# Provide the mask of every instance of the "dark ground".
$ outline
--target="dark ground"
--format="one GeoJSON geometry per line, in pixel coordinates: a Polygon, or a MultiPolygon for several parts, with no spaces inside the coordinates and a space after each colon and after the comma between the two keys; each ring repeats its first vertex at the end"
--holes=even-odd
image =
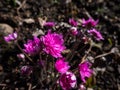
{"type": "MultiPolygon", "coordinates": [[[[38,17],[42,17],[43,18],[47,17],[48,21],[67,22],[70,17],[79,18],[85,18],[92,17],[96,20],[97,19],[99,19],[99,28],[105,39],[103,43],[101,51],[99,49],[93,48],[93,55],[96,50],[97,56],[100,52],[105,53],[106,53],[112,50],[114,51],[114,54],[111,54],[97,60],[96,60],[94,65],[93,66],[96,72],[96,82],[94,82],[94,90],[120,90],[120,0],[73,0],[69,2],[71,0],[0,0],[0,65],[0,84],[4,83],[8,83],[10,86],[14,86],[12,82],[18,79],[17,77],[18,77],[15,73],[14,68],[16,68],[18,62],[15,61],[11,59],[11,57],[15,57],[12,59],[17,59],[16,57],[16,53],[19,53],[15,47],[11,47],[12,50],[9,50],[9,45],[5,45],[7,44],[3,41],[3,36],[7,34],[6,32],[12,32],[12,30],[17,30],[24,34],[26,36],[22,36],[24,37],[31,38],[30,34],[34,31],[35,31],[35,28],[40,29],[39,26],[39,22],[38,17]],[[35,21],[33,23],[29,23],[24,20],[28,18],[30,18],[35,21]],[[2,28],[4,23],[5,24],[9,25],[7,30],[6,31],[2,28]],[[11,79],[9,78],[14,78],[13,81],[8,81],[11,79]],[[68,1],[69,3],[66,2],[68,1]]],[[[19,78],[20,83],[22,79],[19,78]]],[[[22,88],[22,83],[21,86],[22,88]]]]}

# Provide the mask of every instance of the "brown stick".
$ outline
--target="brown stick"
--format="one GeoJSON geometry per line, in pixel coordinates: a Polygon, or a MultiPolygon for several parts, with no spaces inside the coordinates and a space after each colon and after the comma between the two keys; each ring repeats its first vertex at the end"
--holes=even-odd
{"type": "Polygon", "coordinates": [[[6,87],[5,86],[7,85],[5,84],[0,84],[0,86],[6,87]]]}
{"type": "Polygon", "coordinates": [[[21,5],[17,8],[17,13],[19,16],[19,11],[25,4],[27,0],[24,0],[21,5]]]}
{"type": "Polygon", "coordinates": [[[25,54],[25,55],[29,60],[30,62],[34,62],[33,61],[22,49],[18,43],[16,42],[17,47],[18,47],[23,54],[25,54]]]}
{"type": "Polygon", "coordinates": [[[30,83],[29,82],[28,87],[29,85],[28,90],[32,90],[32,84],[30,83]]]}
{"type": "Polygon", "coordinates": [[[97,59],[101,57],[106,56],[110,54],[112,54],[112,52],[107,52],[109,53],[105,53],[97,56],[93,59],[97,59]]]}
{"type": "Polygon", "coordinates": [[[83,57],[81,62],[82,64],[85,60],[87,56],[91,50],[93,45],[91,44],[92,42],[90,39],[90,46],[88,50],[84,56],[83,57]]]}

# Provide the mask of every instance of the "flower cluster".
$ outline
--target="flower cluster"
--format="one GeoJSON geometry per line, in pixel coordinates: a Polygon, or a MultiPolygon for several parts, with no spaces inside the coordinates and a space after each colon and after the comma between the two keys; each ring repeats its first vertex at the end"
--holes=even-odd
{"type": "MultiPolygon", "coordinates": [[[[80,78],[82,82],[78,87],[84,90],[86,89],[83,84],[86,84],[86,78],[88,78],[92,76],[93,70],[89,68],[91,68],[91,63],[86,60],[85,59],[87,58],[87,54],[83,62],[81,63],[78,62],[80,61],[76,61],[75,66],[77,65],[74,70],[74,65],[70,63],[69,58],[71,58],[71,54],[74,53],[72,57],[74,57],[74,54],[79,53],[71,46],[74,45],[76,45],[82,43],[81,48],[83,44],[88,42],[89,45],[89,40],[92,40],[89,38],[93,38],[90,36],[93,36],[97,41],[104,40],[104,39],[100,32],[98,30],[94,29],[98,22],[98,20],[96,20],[96,21],[91,18],[87,19],[89,20],[82,19],[82,25],[72,18],[67,22],[70,24],[66,24],[70,27],[64,32],[68,32],[69,30],[68,36],[63,37],[62,33],[56,33],[54,29],[56,29],[57,28],[52,28],[57,24],[54,22],[45,22],[42,28],[43,29],[47,29],[44,27],[50,27],[51,29],[50,31],[49,29],[45,35],[39,35],[38,37],[34,37],[32,40],[28,40],[27,43],[24,44],[24,49],[21,50],[23,50],[22,53],[21,53],[16,56],[20,59],[25,62],[21,63],[23,65],[20,69],[22,75],[29,75],[31,74],[33,70],[32,69],[37,67],[37,68],[41,69],[38,75],[38,78],[41,74],[40,73],[45,73],[47,74],[45,75],[50,74],[54,76],[49,76],[54,78],[58,78],[59,75],[59,84],[63,90],[70,90],[73,88],[77,88],[77,81],[78,75],[76,75],[77,73],[75,70],[78,70],[80,75],[80,78]],[[33,63],[34,63],[33,68],[30,67],[31,63],[26,62],[26,58],[30,59],[31,62],[33,60],[32,64],[33,63]],[[66,49],[66,45],[70,47],[67,47],[68,51],[70,51],[70,54],[69,55],[64,54],[65,51],[67,51],[66,49]],[[50,61],[51,57],[54,61],[49,65],[48,65],[50,61]],[[57,72],[50,72],[55,70],[52,69],[55,68],[58,73],[59,74],[54,74],[57,72]],[[53,68],[48,71],[47,71],[51,65],[54,65],[51,67],[53,68]],[[65,37],[65,42],[64,40],[65,37]],[[43,69],[40,68],[42,67],[43,69]],[[82,26],[79,26],[80,25],[82,26]],[[72,52],[73,51],[75,52],[72,52]],[[34,60],[35,59],[37,60],[34,60]],[[53,63],[54,62],[56,63],[53,63]]],[[[16,40],[17,36],[17,34],[16,32],[14,33],[4,37],[5,41],[8,42],[14,40],[16,40]]],[[[46,80],[46,79],[42,79],[41,82],[42,84],[42,81],[46,80]]],[[[44,78],[44,76],[42,77],[44,78]]],[[[49,78],[48,76],[47,78],[49,78]]]]}
{"type": "Polygon", "coordinates": [[[63,90],[71,90],[71,88],[74,88],[76,84],[76,76],[71,72],[67,72],[63,74],[62,74],[60,78],[59,82],[63,90]]]}
{"type": "Polygon", "coordinates": [[[45,21],[44,26],[51,27],[55,26],[55,23],[53,22],[46,22],[45,21]]]}
{"type": "Polygon", "coordinates": [[[95,27],[97,25],[98,21],[97,19],[96,21],[91,18],[87,19],[89,20],[82,19],[82,26],[85,27],[86,26],[91,27],[95,27]]]}
{"type": "Polygon", "coordinates": [[[98,20],[95,21],[94,19],[90,18],[88,20],[82,19],[82,26],[85,27],[90,27],[91,28],[92,26],[92,29],[91,29],[87,31],[90,35],[94,36],[94,37],[97,41],[104,40],[104,39],[99,31],[94,28],[97,24],[98,22],[98,20]]]}
{"type": "Polygon", "coordinates": [[[44,49],[43,49],[46,53],[51,55],[56,58],[62,57],[61,53],[62,53],[63,50],[65,50],[64,42],[62,34],[52,33],[50,32],[52,31],[48,31],[48,32],[45,36],[44,35],[41,39],[44,45],[44,49]]]}
{"type": "Polygon", "coordinates": [[[77,21],[75,21],[72,17],[70,20],[69,18],[69,22],[72,26],[76,27],[78,25],[77,21]]]}
{"type": "Polygon", "coordinates": [[[34,40],[27,40],[29,41],[25,44],[24,45],[25,49],[24,50],[27,54],[31,55],[35,55],[38,54],[42,47],[42,44],[40,39],[36,37],[34,37],[34,40]]]}
{"type": "Polygon", "coordinates": [[[68,62],[63,61],[66,59],[62,58],[60,59],[58,59],[55,64],[55,68],[58,69],[56,70],[62,74],[67,72],[70,67],[68,64],[68,62]]]}
{"type": "Polygon", "coordinates": [[[32,68],[30,66],[24,65],[26,66],[22,66],[20,70],[21,70],[21,74],[24,75],[30,75],[32,72],[32,68]]]}
{"type": "Polygon", "coordinates": [[[70,18],[69,21],[69,23],[72,27],[70,29],[71,34],[75,36],[79,33],[78,32],[77,28],[78,22],[72,18],[70,18]]]}
{"type": "Polygon", "coordinates": [[[4,40],[7,42],[9,42],[17,39],[17,35],[18,36],[16,32],[15,32],[11,34],[9,34],[9,35],[4,37],[4,40]]]}
{"type": "Polygon", "coordinates": [[[71,27],[70,30],[72,35],[76,36],[78,33],[78,31],[76,27],[71,27]]]}
{"type": "Polygon", "coordinates": [[[100,32],[95,29],[90,29],[92,30],[88,30],[88,34],[89,33],[95,37],[97,39],[95,40],[101,41],[99,40],[104,40],[104,39],[101,34],[100,32]]]}
{"type": "Polygon", "coordinates": [[[60,58],[62,59],[58,59],[55,64],[55,67],[60,74],[61,72],[61,75],[59,79],[60,86],[61,86],[63,90],[71,90],[71,88],[74,88],[76,84],[76,77],[73,73],[68,71],[70,67],[68,64],[68,62],[65,62],[65,58],[60,58]]]}
{"type": "Polygon", "coordinates": [[[89,78],[92,74],[93,71],[90,69],[91,64],[87,61],[84,62],[80,64],[79,65],[79,71],[81,78],[81,80],[85,83],[86,82],[85,77],[89,78]]]}

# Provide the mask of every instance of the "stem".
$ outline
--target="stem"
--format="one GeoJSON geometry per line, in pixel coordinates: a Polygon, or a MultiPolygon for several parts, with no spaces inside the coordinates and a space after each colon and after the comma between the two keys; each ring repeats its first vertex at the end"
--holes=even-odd
{"type": "Polygon", "coordinates": [[[20,14],[19,10],[24,6],[27,0],[24,0],[17,9],[17,14],[20,15],[20,14]]]}
{"type": "Polygon", "coordinates": [[[80,41],[78,41],[72,46],[71,51],[66,57],[66,60],[70,59],[69,60],[70,62],[76,53],[75,52],[78,47],[80,43],[80,41]]]}
{"type": "Polygon", "coordinates": [[[18,90],[18,88],[15,88],[15,90],[18,90]]]}
{"type": "Polygon", "coordinates": [[[33,62],[33,60],[25,53],[17,42],[16,43],[17,46],[23,54],[27,57],[30,62],[33,62]]]}
{"type": "Polygon", "coordinates": [[[85,60],[87,56],[91,50],[93,45],[92,45],[91,41],[92,42],[90,39],[90,46],[88,50],[84,56],[83,57],[81,62],[82,64],[85,60]]]}
{"type": "Polygon", "coordinates": [[[32,90],[32,84],[31,83],[28,85],[28,87],[29,85],[28,90],[32,90]]]}
{"type": "Polygon", "coordinates": [[[86,17],[92,18],[92,17],[88,11],[84,8],[85,14],[88,16],[86,17]]]}
{"type": "Polygon", "coordinates": [[[5,84],[0,84],[0,86],[6,87],[5,86],[7,85],[5,84]]]}
{"type": "Polygon", "coordinates": [[[112,52],[107,52],[109,53],[106,53],[99,55],[94,58],[95,59],[105,56],[110,55],[108,54],[112,54],[112,52]]]}

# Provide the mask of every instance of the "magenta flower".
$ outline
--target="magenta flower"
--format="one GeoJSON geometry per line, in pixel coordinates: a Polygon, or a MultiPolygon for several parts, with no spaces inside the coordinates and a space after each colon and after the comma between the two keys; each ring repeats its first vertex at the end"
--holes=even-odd
{"type": "Polygon", "coordinates": [[[23,49],[27,54],[31,55],[35,55],[39,53],[42,47],[42,44],[39,38],[35,37],[34,36],[34,40],[28,40],[27,44],[24,44],[25,49],[23,49]]]}
{"type": "Polygon", "coordinates": [[[92,29],[87,32],[94,36],[96,40],[101,41],[99,40],[104,40],[104,39],[101,34],[100,32],[95,29],[92,29]]]}
{"type": "Polygon", "coordinates": [[[48,31],[47,35],[46,35],[41,38],[43,42],[44,46],[44,49],[43,49],[46,53],[51,55],[56,58],[61,57],[62,57],[61,52],[65,49],[63,37],[61,34],[53,33],[50,32],[52,31],[48,31]]]}
{"type": "Polygon", "coordinates": [[[32,72],[32,68],[29,66],[22,66],[20,70],[22,75],[30,75],[32,72]]]}
{"type": "Polygon", "coordinates": [[[69,18],[69,22],[72,26],[76,27],[78,25],[77,21],[75,21],[72,17],[70,20],[69,18]]]}
{"type": "Polygon", "coordinates": [[[71,90],[71,88],[74,88],[76,84],[76,76],[71,72],[67,72],[63,74],[62,73],[60,79],[59,80],[60,86],[61,86],[63,90],[71,90]]]}
{"type": "Polygon", "coordinates": [[[76,27],[72,27],[71,29],[70,27],[71,34],[75,36],[76,35],[78,34],[78,31],[76,27]]]}
{"type": "Polygon", "coordinates": [[[62,58],[60,59],[58,59],[55,64],[55,67],[58,72],[62,74],[67,72],[70,67],[68,64],[68,62],[63,61],[66,59],[62,58]]]}
{"type": "Polygon", "coordinates": [[[82,19],[82,26],[85,27],[86,26],[91,27],[95,27],[97,25],[98,21],[97,19],[96,21],[91,18],[87,19],[89,20],[82,19]]]}
{"type": "Polygon", "coordinates": [[[44,26],[51,27],[55,26],[55,22],[46,22],[45,21],[44,26]]]}
{"type": "Polygon", "coordinates": [[[87,77],[88,79],[92,74],[93,72],[90,68],[91,64],[88,62],[86,61],[80,64],[79,65],[79,71],[81,78],[81,80],[85,83],[86,82],[85,78],[87,77]]]}
{"type": "Polygon", "coordinates": [[[9,35],[4,37],[4,40],[7,42],[9,42],[17,39],[17,33],[15,32],[16,33],[9,34],[9,35]]]}

